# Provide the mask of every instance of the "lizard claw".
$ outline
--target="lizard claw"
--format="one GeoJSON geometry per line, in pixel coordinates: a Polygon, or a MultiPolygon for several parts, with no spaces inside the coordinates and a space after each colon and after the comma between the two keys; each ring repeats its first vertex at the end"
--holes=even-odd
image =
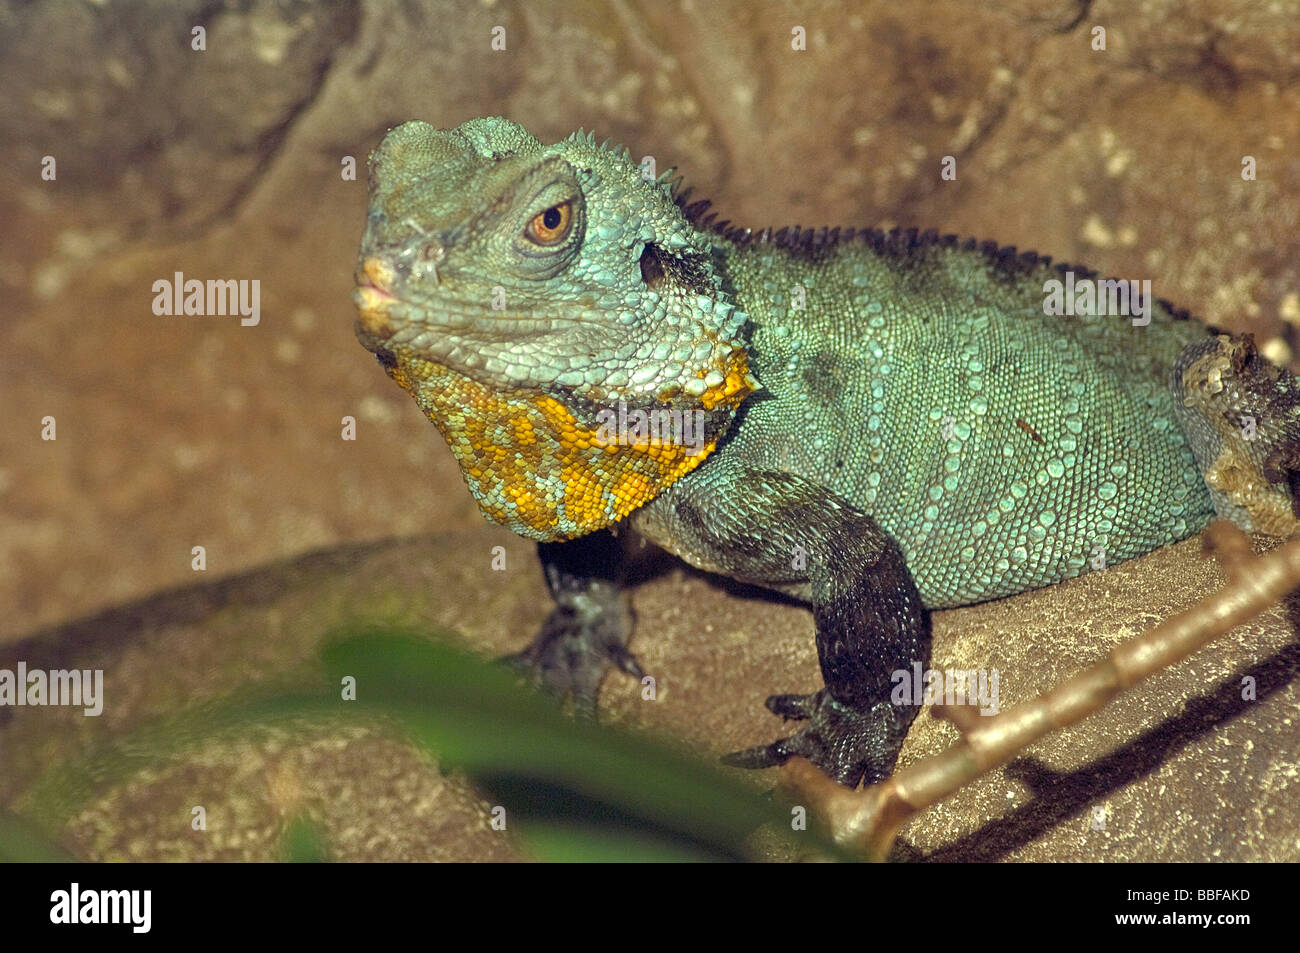
{"type": "Polygon", "coordinates": [[[731,766],[754,769],[778,766],[794,756],[806,758],[839,783],[856,788],[860,782],[874,783],[888,776],[911,720],[888,701],[879,702],[863,711],[835,699],[824,689],[809,695],[773,695],[765,702],[770,710],[784,717],[809,721],[808,726],[786,738],[726,755],[721,760],[731,766]]]}
{"type": "Polygon", "coordinates": [[[775,714],[789,720],[804,720],[810,718],[815,712],[815,695],[782,694],[769,696],[765,703],[766,707],[775,714]]]}
{"type": "Polygon", "coordinates": [[[725,765],[748,769],[762,769],[781,765],[792,756],[807,756],[812,752],[804,750],[806,738],[800,737],[805,733],[801,732],[767,745],[760,745],[725,755],[720,759],[725,765]]]}
{"type": "Polygon", "coordinates": [[[622,643],[614,643],[606,646],[608,657],[618,669],[638,680],[645,678],[645,673],[638,660],[622,643]]]}

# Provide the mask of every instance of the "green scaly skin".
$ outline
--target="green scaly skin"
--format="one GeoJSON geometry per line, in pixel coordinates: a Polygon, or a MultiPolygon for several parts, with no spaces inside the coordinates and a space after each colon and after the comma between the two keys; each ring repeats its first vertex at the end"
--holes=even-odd
{"type": "Polygon", "coordinates": [[[928,609],[969,604],[1042,587],[1186,538],[1218,513],[1261,532],[1290,532],[1300,459],[1300,408],[1294,379],[1257,356],[1250,340],[1221,335],[1159,301],[1143,326],[1123,316],[1081,317],[1045,314],[1045,284],[1069,270],[1036,255],[934,234],[782,230],[774,234],[713,224],[706,201],[688,204],[669,176],[647,181],[627,155],[580,133],[548,147],[504,119],[483,119],[444,132],[413,121],[391,131],[371,158],[371,205],[358,268],[359,336],[446,435],[486,516],[537,540],[556,606],[537,641],[520,657],[542,682],[591,708],[607,665],[642,674],[626,647],[631,625],[618,588],[620,547],[609,533],[627,526],[695,566],[794,595],[811,603],[825,688],[809,696],[772,696],[770,710],[809,723],[791,737],[730,756],[733,763],[762,768],[801,754],[849,786],[889,775],[916,707],[891,703],[892,675],[929,659],[928,609]],[[709,441],[707,453],[689,461],[588,448],[584,436],[618,400],[633,408],[699,411],[709,441]]]}

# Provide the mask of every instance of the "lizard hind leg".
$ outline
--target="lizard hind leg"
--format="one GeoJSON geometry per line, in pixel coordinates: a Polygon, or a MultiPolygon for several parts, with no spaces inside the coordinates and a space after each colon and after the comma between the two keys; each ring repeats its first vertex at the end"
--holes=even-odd
{"type": "Polygon", "coordinates": [[[1300,382],[1286,370],[1278,367],[1259,354],[1251,336],[1220,334],[1184,348],[1174,366],[1173,377],[1179,423],[1186,434],[1219,516],[1232,521],[1246,530],[1285,538],[1300,528],[1300,382]]]}

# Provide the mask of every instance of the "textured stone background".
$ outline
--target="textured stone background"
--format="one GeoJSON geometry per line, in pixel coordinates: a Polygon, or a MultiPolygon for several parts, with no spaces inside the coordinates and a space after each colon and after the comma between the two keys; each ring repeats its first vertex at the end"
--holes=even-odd
{"type": "MultiPolygon", "coordinates": [[[[1123,277],[1151,278],[1158,293],[1225,327],[1254,331],[1271,356],[1289,362],[1300,315],[1300,3],[1290,0],[1234,10],[1212,0],[1119,2],[883,3],[208,3],[0,4],[0,397],[0,642],[195,579],[189,549],[207,546],[210,579],[297,554],[397,535],[460,533],[402,551],[424,564],[391,583],[426,616],[457,627],[497,651],[520,645],[540,617],[541,587],[527,546],[482,523],[438,434],[353,339],[350,276],[365,203],[364,180],[342,181],[339,161],[364,155],[391,124],[416,116],[445,127],[481,114],[506,114],[548,141],[583,125],[679,169],[729,217],[747,224],[929,225],[1032,249],[1123,277]],[[242,329],[235,318],[154,317],[151,284],[178,271],[197,278],[259,278],[262,324],[242,329]],[[512,547],[510,585],[481,571],[496,544],[512,547]],[[345,413],[361,422],[356,443],[338,439],[345,413]],[[57,417],[59,441],[39,440],[39,420],[57,417]],[[957,181],[939,180],[942,156],[957,157],[957,181]],[[42,156],[57,158],[58,181],[40,180],[42,156]],[[1242,156],[1257,158],[1258,181],[1241,181],[1242,156]],[[189,50],[194,25],[207,28],[207,51],[189,50]],[[790,50],[793,25],[807,28],[807,51],[790,50]],[[508,50],[490,50],[492,27],[505,26],[508,50]],[[1090,49],[1090,30],[1105,26],[1107,51],[1090,49]]],[[[1027,776],[999,773],[907,831],[913,848],[946,857],[1298,857],[1295,638],[1278,615],[1226,653],[1195,662],[1045,752],[1027,776]],[[1241,713],[1221,697],[1251,663],[1270,657],[1275,690],[1241,713]],[[1134,737],[1139,745],[1119,767],[1094,760],[1134,737]],[[1107,833],[1087,829],[1090,803],[1112,810],[1107,833]]],[[[809,616],[677,570],[638,593],[639,653],[678,686],[677,701],[644,713],[611,684],[608,706],[717,743],[747,744],[780,730],[758,704],[767,693],[816,684],[809,616]],[[707,718],[721,696],[738,709],[707,718]]],[[[967,666],[1000,662],[1019,698],[1195,598],[1213,579],[1191,544],[1053,591],[943,615],[935,651],[967,666]]],[[[90,625],[103,647],[154,680],[191,674],[197,696],[227,684],[212,672],[253,674],[286,663],[318,634],[252,653],[313,613],[287,608],[234,640],[202,612],[188,619],[173,652],[157,653],[156,629],[111,616],[90,625]]],[[[368,605],[364,570],[345,561],[311,583],[368,605]]],[[[470,821],[442,825],[434,856],[498,856],[467,839],[470,821]]],[[[0,756],[25,751],[52,725],[13,720],[0,734],[0,756]]],[[[921,719],[904,758],[940,743],[947,728],[921,719]]],[[[132,856],[166,855],[165,838],[145,826],[132,856]]],[[[374,770],[362,779],[390,793],[413,773],[374,770]]],[[[82,828],[72,842],[108,854],[82,828]]]]}

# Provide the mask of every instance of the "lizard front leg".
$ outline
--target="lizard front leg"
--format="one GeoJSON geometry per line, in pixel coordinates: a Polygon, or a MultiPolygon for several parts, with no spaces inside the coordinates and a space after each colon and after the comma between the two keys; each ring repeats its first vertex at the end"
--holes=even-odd
{"type": "Polygon", "coordinates": [[[768,698],[767,708],[787,718],[807,720],[808,725],[790,737],[730,755],[725,761],[742,767],[771,767],[799,754],[843,784],[873,783],[889,775],[917,708],[891,704],[892,673],[929,660],[929,619],[898,545],[870,517],[825,488],[793,474],[725,465],[704,468],[692,478],[684,479],[632,517],[637,531],[697,566],[803,598],[812,604],[824,689],[808,696],[778,695],[768,698]]]}
{"type": "Polygon", "coordinates": [[[611,664],[636,678],[645,677],[640,665],[627,648],[634,622],[622,592],[623,549],[609,531],[600,531],[570,541],[540,543],[538,548],[545,578],[556,604],[532,644],[520,654],[506,657],[505,661],[531,674],[533,682],[559,696],[572,695],[577,713],[593,716],[599,687],[611,664]]]}

